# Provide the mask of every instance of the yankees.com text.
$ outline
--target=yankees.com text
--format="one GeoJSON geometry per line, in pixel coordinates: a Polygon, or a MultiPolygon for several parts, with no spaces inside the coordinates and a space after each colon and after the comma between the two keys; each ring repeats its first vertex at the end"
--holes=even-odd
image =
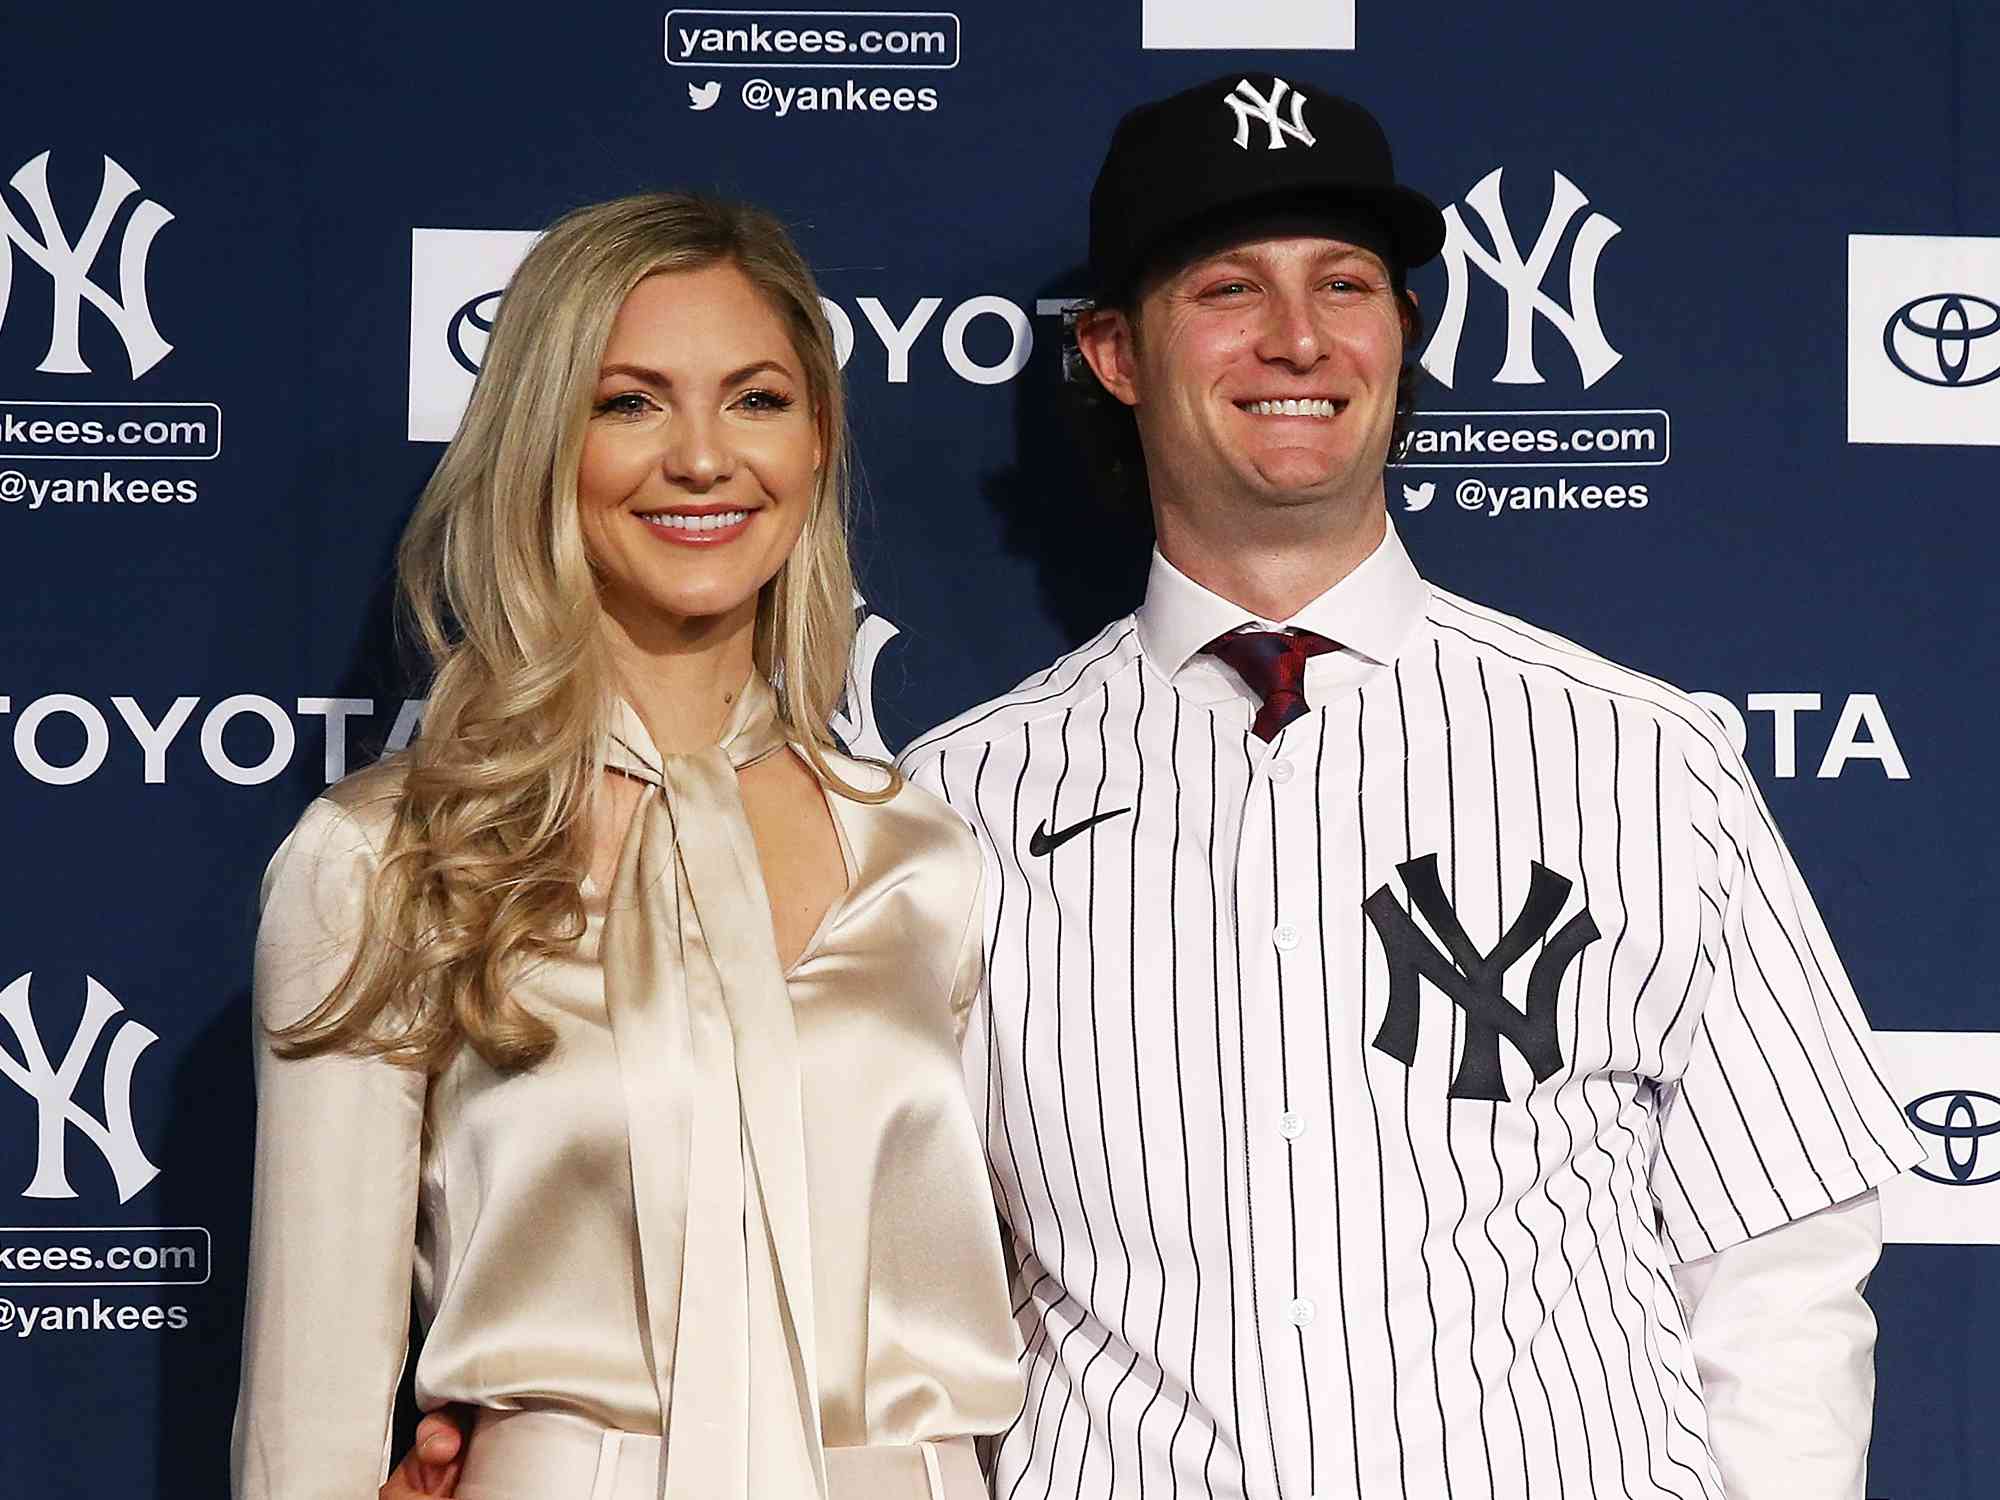
{"type": "Polygon", "coordinates": [[[959,21],[948,12],[911,12],[895,17],[905,25],[859,24],[833,13],[811,13],[815,24],[799,26],[800,13],[777,11],[673,10],[666,17],[666,54],[670,65],[706,67],[828,67],[950,69],[959,61],[959,21]]]}
{"type": "Polygon", "coordinates": [[[177,1227],[65,1228],[0,1227],[0,1286],[202,1284],[210,1275],[210,1236],[201,1226],[177,1227]]]}
{"type": "Polygon", "coordinates": [[[87,459],[93,462],[204,461],[218,457],[221,450],[221,410],[216,404],[204,402],[148,403],[0,401],[0,458],[40,460],[87,459]]]}
{"type": "Polygon", "coordinates": [[[1580,467],[1651,467],[1666,463],[1671,453],[1671,424],[1667,412],[1657,409],[1528,412],[1450,411],[1415,412],[1400,463],[1409,468],[1580,467]]]}

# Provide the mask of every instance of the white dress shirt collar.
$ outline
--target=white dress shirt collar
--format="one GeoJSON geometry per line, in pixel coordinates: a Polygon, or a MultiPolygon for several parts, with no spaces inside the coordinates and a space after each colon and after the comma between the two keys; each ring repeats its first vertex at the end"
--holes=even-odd
{"type": "Polygon", "coordinates": [[[1145,598],[1136,615],[1139,644],[1152,665],[1171,682],[1219,635],[1245,626],[1306,629],[1339,643],[1342,652],[1380,666],[1392,662],[1409,639],[1424,615],[1428,592],[1391,522],[1376,549],[1355,569],[1283,622],[1266,620],[1190,579],[1155,549],[1145,598]]]}

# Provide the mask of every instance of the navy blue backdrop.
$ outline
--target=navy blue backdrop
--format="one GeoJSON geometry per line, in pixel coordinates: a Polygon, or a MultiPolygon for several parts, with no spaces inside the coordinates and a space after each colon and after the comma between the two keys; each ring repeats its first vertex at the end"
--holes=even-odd
{"type": "Polygon", "coordinates": [[[1993,1493],[2000,1222],[2000,1075],[1991,774],[1996,616],[1989,594],[2000,399],[2000,12],[1968,0],[1664,4],[962,0],[960,11],[818,15],[456,0],[420,6],[21,7],[0,38],[0,798],[10,848],[0,972],[0,1297],[0,1441],[11,1495],[220,1494],[236,1376],[251,1131],[248,977],[256,882],[268,854],[315,790],[410,728],[388,620],[389,553],[477,362],[481,324],[526,232],[572,205],[662,184],[713,189],[767,203],[795,227],[846,332],[863,487],[860,551],[870,625],[854,728],[887,748],[1049,660],[1135,600],[1144,546],[1094,508],[1054,409],[1059,299],[1080,293],[1087,190],[1114,119],[1133,102],[1230,69],[1274,70],[1358,96],[1383,117],[1406,177],[1455,209],[1453,249],[1414,281],[1434,326],[1418,451],[1390,477],[1391,510],[1430,577],[1694,690],[1737,730],[1935,1150],[1929,1173],[1886,1194],[1892,1242],[1870,1292],[1883,1328],[1871,1496],[1967,1500],[1993,1493]],[[836,31],[849,51],[780,52],[774,30],[836,31]]]}

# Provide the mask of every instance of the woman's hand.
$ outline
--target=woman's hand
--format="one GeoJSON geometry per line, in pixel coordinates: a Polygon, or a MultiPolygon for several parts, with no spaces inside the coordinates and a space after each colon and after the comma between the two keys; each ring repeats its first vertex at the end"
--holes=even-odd
{"type": "Polygon", "coordinates": [[[399,1463],[379,1492],[378,1500],[420,1500],[424,1497],[453,1497],[463,1466],[465,1441],[460,1410],[449,1408],[427,1415],[417,1427],[413,1449],[399,1463]]]}

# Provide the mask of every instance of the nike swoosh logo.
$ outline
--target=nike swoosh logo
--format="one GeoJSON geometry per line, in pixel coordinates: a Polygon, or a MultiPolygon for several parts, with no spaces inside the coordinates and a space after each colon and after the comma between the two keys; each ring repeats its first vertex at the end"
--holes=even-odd
{"type": "Polygon", "coordinates": [[[1131,811],[1130,807],[1100,813],[1052,834],[1047,831],[1046,822],[1039,822],[1032,834],[1028,845],[1029,853],[1037,857],[1049,855],[1064,843],[1097,824],[1131,811]]]}

